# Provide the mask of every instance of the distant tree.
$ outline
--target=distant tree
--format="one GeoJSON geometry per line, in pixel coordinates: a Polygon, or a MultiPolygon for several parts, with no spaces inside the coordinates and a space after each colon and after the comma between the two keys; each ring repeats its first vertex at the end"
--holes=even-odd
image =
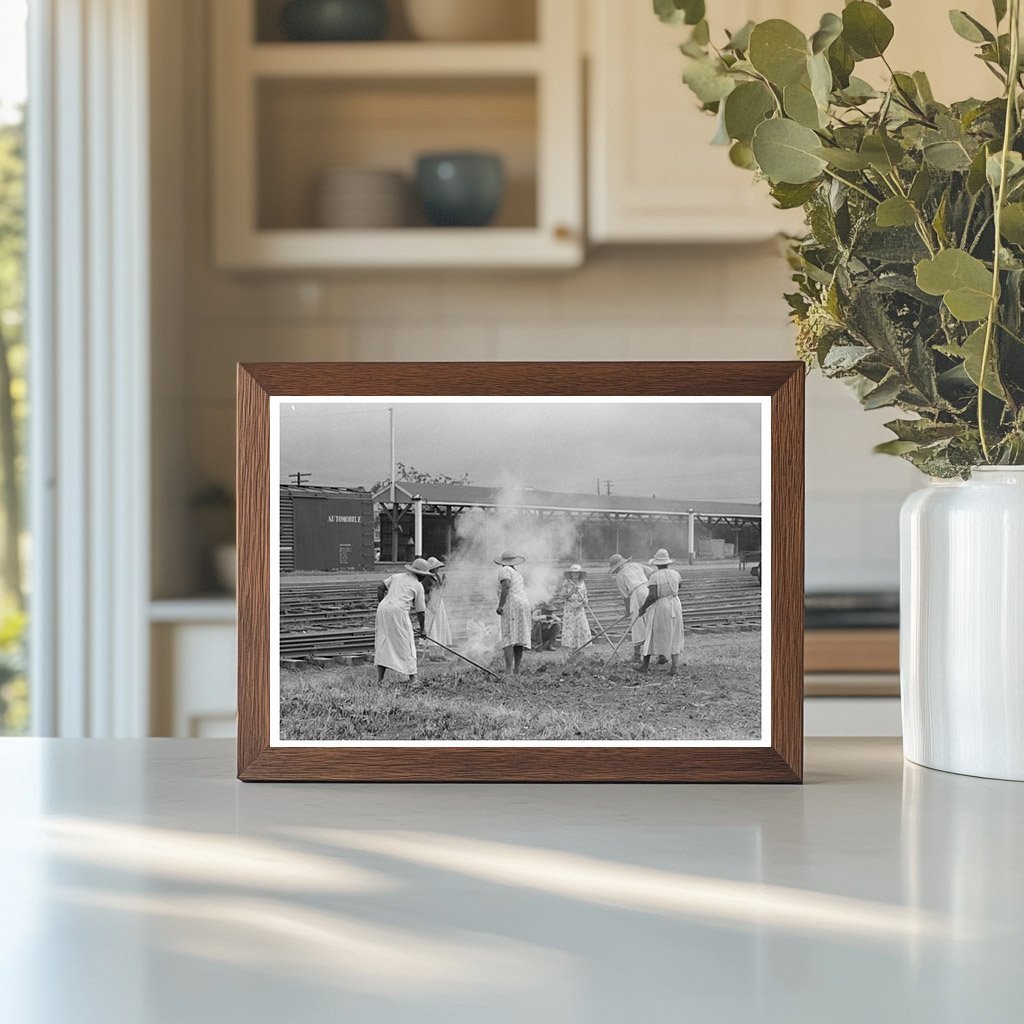
{"type": "Polygon", "coordinates": [[[22,527],[24,426],[27,412],[27,393],[25,385],[26,356],[24,333],[25,280],[24,275],[25,241],[25,206],[24,113],[21,109],[14,121],[0,121],[0,515],[0,549],[5,597],[23,607],[23,573],[20,554],[20,535],[22,527]]]}
{"type": "MultiPolygon", "coordinates": [[[[469,474],[465,473],[458,478],[447,474],[433,474],[418,470],[401,462],[396,462],[396,481],[441,485],[456,485],[467,486],[472,484],[469,474]]],[[[371,493],[376,493],[381,489],[390,485],[390,476],[373,484],[371,488],[371,493]]]]}

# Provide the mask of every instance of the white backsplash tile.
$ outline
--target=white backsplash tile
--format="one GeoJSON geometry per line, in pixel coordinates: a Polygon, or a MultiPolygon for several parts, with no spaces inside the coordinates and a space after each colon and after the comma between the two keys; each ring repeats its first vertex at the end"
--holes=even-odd
{"type": "MultiPolygon", "coordinates": [[[[240,360],[438,360],[793,359],[793,334],[780,293],[787,288],[788,270],[769,245],[749,251],[741,247],[713,246],[682,250],[670,248],[598,253],[593,262],[572,273],[388,272],[301,278],[282,277],[237,278],[211,271],[203,261],[189,273],[186,321],[190,367],[186,382],[190,462],[200,482],[233,477],[234,363],[240,360]]],[[[915,470],[899,460],[874,455],[871,447],[888,436],[882,425],[892,415],[888,410],[866,415],[842,385],[810,375],[807,384],[807,580],[812,589],[896,587],[898,572],[898,509],[905,495],[923,482],[915,470]]]]}

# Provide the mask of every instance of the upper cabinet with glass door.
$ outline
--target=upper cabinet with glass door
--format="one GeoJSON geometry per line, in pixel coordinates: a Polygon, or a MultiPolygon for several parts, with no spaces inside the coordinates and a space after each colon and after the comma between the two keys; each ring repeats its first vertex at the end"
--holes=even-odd
{"type": "MultiPolygon", "coordinates": [[[[725,148],[710,145],[716,126],[714,119],[699,112],[695,99],[680,80],[684,64],[678,48],[690,29],[660,24],[648,0],[586,0],[589,37],[589,227],[592,242],[702,242],[755,240],[803,228],[800,212],[775,210],[764,185],[753,181],[750,173],[731,165],[725,148]]],[[[927,70],[937,97],[944,100],[991,95],[998,84],[973,56],[972,47],[956,36],[948,21],[947,8],[954,5],[991,22],[991,0],[937,4],[931,0],[898,0],[885,11],[896,26],[895,39],[887,55],[894,67],[927,70]]],[[[707,16],[715,38],[750,21],[784,17],[811,35],[825,11],[841,12],[846,0],[707,0],[707,16]]],[[[870,80],[886,73],[879,61],[859,64],[857,74],[870,80]]]]}
{"type": "Polygon", "coordinates": [[[214,246],[217,263],[225,268],[265,268],[574,266],[583,258],[581,70],[578,5],[565,0],[219,0],[211,6],[213,25],[214,246]]]}

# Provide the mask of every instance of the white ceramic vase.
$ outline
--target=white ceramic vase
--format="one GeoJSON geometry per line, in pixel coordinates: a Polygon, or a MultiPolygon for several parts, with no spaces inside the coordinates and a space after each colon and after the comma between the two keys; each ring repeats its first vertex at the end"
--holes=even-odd
{"type": "Polygon", "coordinates": [[[1024,467],[982,467],[975,470],[970,480],[938,481],[908,497],[901,512],[901,610],[900,653],[904,750],[906,758],[924,766],[962,774],[1024,781],[1024,467]]]}

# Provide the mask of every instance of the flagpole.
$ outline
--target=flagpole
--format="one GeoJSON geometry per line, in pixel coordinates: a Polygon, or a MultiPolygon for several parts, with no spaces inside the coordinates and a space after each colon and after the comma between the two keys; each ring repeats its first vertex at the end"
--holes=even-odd
{"type": "Polygon", "coordinates": [[[398,562],[398,511],[396,499],[396,447],[395,424],[395,411],[393,405],[389,408],[390,420],[390,497],[392,520],[392,543],[391,562],[398,562]]]}

